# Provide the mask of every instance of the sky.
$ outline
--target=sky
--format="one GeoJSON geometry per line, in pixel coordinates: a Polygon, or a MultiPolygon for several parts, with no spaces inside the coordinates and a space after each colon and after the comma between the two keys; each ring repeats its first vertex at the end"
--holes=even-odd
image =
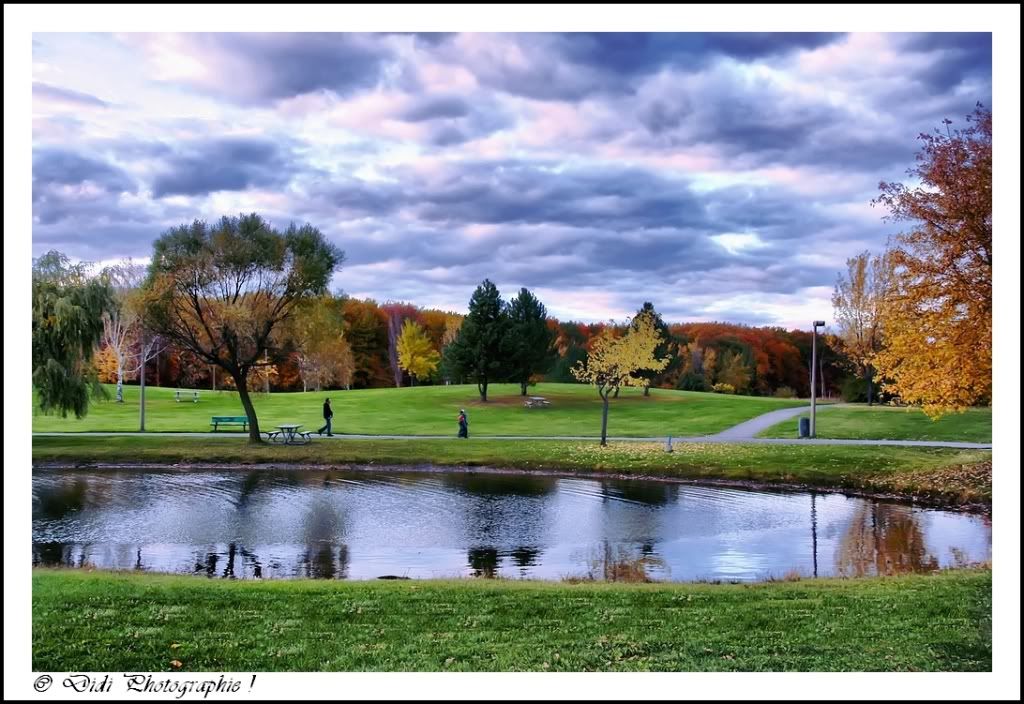
{"type": "Polygon", "coordinates": [[[584,321],[623,320],[649,300],[667,321],[713,320],[808,329],[812,319],[831,319],[830,293],[847,258],[867,249],[877,253],[902,225],[883,221],[884,209],[870,205],[881,180],[904,180],[918,149],[917,136],[951,119],[959,126],[977,102],[992,105],[992,57],[990,33],[490,33],[32,34],[32,255],[56,248],[75,259],[105,263],[128,257],[146,260],[155,238],[174,225],[257,211],[278,227],[309,222],[345,251],[346,261],[330,287],[357,296],[464,312],[475,285],[489,277],[508,299],[523,285],[536,292],[554,317],[584,321]]]}

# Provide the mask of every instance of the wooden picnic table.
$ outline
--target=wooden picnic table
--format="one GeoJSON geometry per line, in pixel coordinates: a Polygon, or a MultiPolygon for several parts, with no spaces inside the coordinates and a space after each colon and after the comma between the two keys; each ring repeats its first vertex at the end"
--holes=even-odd
{"type": "Polygon", "coordinates": [[[524,405],[529,408],[546,407],[551,405],[551,402],[547,399],[543,397],[536,396],[532,396],[527,399],[524,405]]]}
{"type": "Polygon", "coordinates": [[[299,430],[303,424],[283,424],[278,426],[279,430],[268,432],[268,440],[285,444],[299,445],[311,442],[310,432],[300,432],[299,430]]]}

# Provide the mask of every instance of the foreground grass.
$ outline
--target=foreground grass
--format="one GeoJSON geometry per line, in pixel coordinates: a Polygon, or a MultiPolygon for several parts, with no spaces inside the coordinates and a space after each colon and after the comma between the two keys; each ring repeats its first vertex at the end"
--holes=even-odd
{"type": "MultiPolygon", "coordinates": [[[[576,384],[541,384],[531,388],[529,394],[543,396],[553,402],[549,408],[525,409],[518,385],[496,384],[489,388],[489,402],[481,403],[475,385],[464,385],[323,392],[254,394],[253,400],[262,429],[285,423],[300,423],[310,430],[323,425],[321,411],[324,398],[331,397],[336,432],[359,434],[403,434],[420,435],[455,434],[458,409],[467,409],[471,433],[483,435],[556,435],[597,436],[600,432],[601,401],[593,387],[576,384]]],[[[609,434],[632,437],[700,435],[711,434],[775,409],[804,405],[805,401],[654,389],[648,398],[638,389],[626,389],[613,401],[609,421],[609,434]]],[[[191,391],[183,392],[183,402],[175,402],[173,388],[146,388],[146,428],[151,431],[210,431],[210,417],[245,415],[235,391],[200,391],[200,402],[191,403],[191,391]]],[[[136,386],[125,387],[125,403],[114,403],[114,386],[107,387],[111,400],[91,403],[87,417],[79,419],[43,415],[33,410],[34,432],[131,431],[138,430],[139,390],[136,386]]]]}
{"type": "Polygon", "coordinates": [[[991,503],[991,452],[947,448],[686,443],[676,444],[674,453],[666,453],[661,443],[620,442],[601,448],[596,441],[425,440],[322,440],[303,446],[252,445],[242,438],[158,437],[140,435],[107,437],[73,436],[33,438],[33,462],[137,464],[213,463],[232,464],[370,464],[393,465],[487,466],[535,470],[554,470],[697,479],[717,479],[810,485],[901,494],[944,504],[991,503]]]}
{"type": "Polygon", "coordinates": [[[991,669],[991,571],[957,570],[933,575],[741,585],[661,584],[656,585],[574,584],[496,581],[338,582],[322,581],[232,582],[193,577],[35,569],[33,573],[33,669],[37,671],[588,671],[916,671],[982,671],[991,669]]]}
{"type": "MultiPolygon", "coordinates": [[[[934,421],[917,408],[898,408],[894,407],[857,405],[832,408],[816,416],[816,435],[821,438],[842,439],[870,439],[956,441],[988,443],[992,441],[992,416],[990,408],[972,408],[961,414],[951,414],[934,421]]],[[[797,435],[798,420],[793,418],[763,431],[759,436],[773,438],[791,438],[797,435]]]]}

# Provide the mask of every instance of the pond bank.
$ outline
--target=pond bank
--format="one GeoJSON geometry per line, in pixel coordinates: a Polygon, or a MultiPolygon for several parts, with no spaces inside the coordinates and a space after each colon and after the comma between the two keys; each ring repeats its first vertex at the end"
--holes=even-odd
{"type": "Polygon", "coordinates": [[[537,472],[576,476],[656,479],[757,488],[761,487],[836,491],[876,498],[894,498],[932,506],[988,512],[991,506],[991,451],[909,447],[804,446],[694,444],[678,445],[671,454],[659,443],[622,443],[601,447],[595,442],[466,440],[449,442],[406,440],[358,440],[290,447],[255,445],[232,439],[146,437],[142,435],[114,437],[34,437],[31,456],[34,467],[87,468],[117,467],[154,468],[290,468],[370,465],[374,468],[435,466],[444,470],[537,472]]]}

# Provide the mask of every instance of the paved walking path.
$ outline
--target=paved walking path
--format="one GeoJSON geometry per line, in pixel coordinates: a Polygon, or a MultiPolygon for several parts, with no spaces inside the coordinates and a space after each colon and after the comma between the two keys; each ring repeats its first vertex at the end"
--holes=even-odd
{"type": "MultiPolygon", "coordinates": [[[[757,438],[744,434],[738,437],[723,436],[726,431],[717,435],[672,438],[673,444],[690,443],[755,444],[780,445],[842,445],[942,447],[966,449],[991,449],[991,443],[895,440],[764,438],[757,438]]],[[[336,434],[332,437],[316,436],[316,440],[330,441],[359,440],[453,440],[455,435],[392,435],[336,434]]],[[[143,435],[157,437],[248,438],[247,433],[233,432],[148,432],[143,435]]],[[[475,435],[474,439],[503,440],[545,440],[590,441],[597,440],[596,436],[525,436],[475,435]]],[[[139,432],[46,432],[33,433],[33,437],[124,436],[140,436],[139,432]]],[[[615,437],[609,436],[608,440],[620,442],[665,442],[667,437],[615,437]]]]}
{"type": "MultiPolygon", "coordinates": [[[[748,441],[755,438],[761,432],[781,422],[810,411],[810,405],[801,407],[781,409],[769,412],[729,428],[710,437],[719,441],[737,441],[741,440],[748,441]]],[[[841,404],[822,404],[817,406],[817,412],[836,406],[841,404]]]]}
{"type": "MultiPolygon", "coordinates": [[[[768,412],[713,435],[706,436],[672,437],[672,443],[700,443],[792,445],[839,445],[941,447],[965,449],[991,449],[992,443],[941,441],[842,439],[757,438],[757,434],[783,421],[809,411],[810,405],[768,412]]],[[[415,439],[420,440],[442,440],[453,439],[455,435],[403,435],[385,434],[381,435],[336,433],[333,437],[316,436],[326,441],[351,439],[364,440],[370,439],[395,440],[415,439]]],[[[474,439],[503,440],[546,440],[587,441],[596,440],[597,436],[544,436],[474,435],[474,439]]],[[[193,437],[212,438],[221,437],[248,438],[247,433],[231,432],[146,432],[145,436],[168,437],[193,437]]],[[[139,436],[138,432],[43,432],[33,433],[34,437],[118,436],[139,436]]],[[[623,437],[609,436],[608,440],[632,442],[666,442],[667,437],[623,437]]],[[[817,407],[818,412],[846,404],[822,404],[817,407]]]]}

